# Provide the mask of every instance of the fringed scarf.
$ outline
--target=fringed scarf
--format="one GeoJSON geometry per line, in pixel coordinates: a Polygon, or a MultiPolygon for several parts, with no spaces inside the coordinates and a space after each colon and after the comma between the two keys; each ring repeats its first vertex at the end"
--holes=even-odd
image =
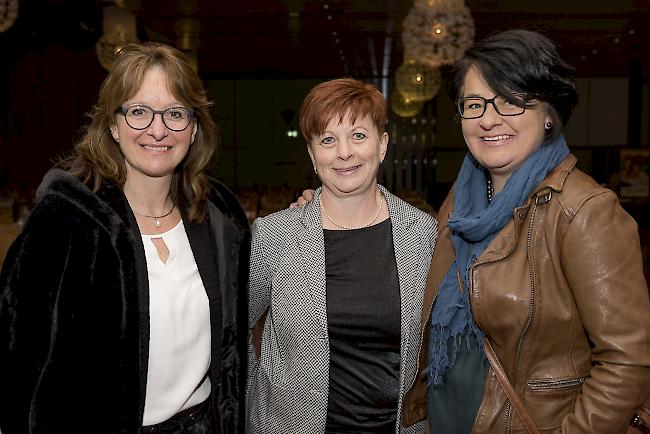
{"type": "MultiPolygon", "coordinates": [[[[439,292],[431,316],[431,330],[429,344],[429,365],[426,369],[430,384],[441,385],[445,374],[455,364],[457,355],[464,337],[474,335],[478,343],[478,350],[482,351],[484,334],[475,323],[471,313],[469,298],[469,269],[490,242],[512,217],[515,208],[522,206],[532,191],[570,152],[563,137],[554,140],[545,142],[512,173],[502,191],[494,195],[492,202],[488,203],[486,192],[487,175],[485,170],[469,152],[464,160],[455,184],[454,197],[454,209],[448,225],[452,233],[451,239],[456,257],[440,285],[439,292]],[[459,279],[462,279],[464,288],[461,292],[459,279]]],[[[464,340],[469,346],[469,339],[464,340]]]]}

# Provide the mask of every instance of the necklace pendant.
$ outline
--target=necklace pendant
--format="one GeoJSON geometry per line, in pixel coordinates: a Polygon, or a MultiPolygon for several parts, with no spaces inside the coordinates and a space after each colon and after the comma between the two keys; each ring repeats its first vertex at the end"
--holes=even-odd
{"type": "Polygon", "coordinates": [[[168,216],[173,212],[175,208],[175,205],[176,204],[172,203],[172,208],[166,213],[162,215],[158,216],[150,215],[142,213],[132,208],[131,208],[134,213],[140,216],[153,219],[154,223],[157,228],[160,228],[162,224],[161,223],[160,219],[168,216]]]}

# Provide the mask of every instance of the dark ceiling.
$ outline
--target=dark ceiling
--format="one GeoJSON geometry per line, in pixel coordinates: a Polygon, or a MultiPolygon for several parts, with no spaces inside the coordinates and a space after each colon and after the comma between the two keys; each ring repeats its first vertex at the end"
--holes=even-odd
{"type": "MultiPolygon", "coordinates": [[[[191,0],[122,0],[121,3],[135,4],[139,38],[176,43],[178,20],[186,17],[198,23],[198,65],[201,75],[208,78],[326,78],[348,75],[362,78],[392,76],[404,58],[400,36],[402,21],[413,3],[409,0],[191,0]]],[[[650,78],[650,0],[596,0],[582,1],[560,0],[465,0],[475,20],[477,40],[495,31],[511,28],[524,28],[542,31],[557,42],[564,57],[577,68],[578,75],[590,77],[629,76],[632,65],[641,66],[644,77],[650,78]]],[[[101,7],[112,5],[110,0],[20,0],[20,15],[14,26],[0,36],[0,46],[17,56],[25,51],[39,49],[48,44],[64,44],[72,50],[88,50],[101,34],[101,7]]]]}

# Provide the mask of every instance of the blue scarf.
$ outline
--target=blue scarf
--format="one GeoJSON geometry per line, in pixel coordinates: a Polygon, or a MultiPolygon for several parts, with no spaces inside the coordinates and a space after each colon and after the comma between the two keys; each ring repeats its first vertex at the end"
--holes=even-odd
{"type": "MultiPolygon", "coordinates": [[[[482,351],[484,332],[478,328],[472,317],[469,299],[469,272],[472,265],[494,237],[512,217],[515,208],[522,206],[532,191],[569,153],[564,137],[560,136],[557,140],[545,142],[512,173],[501,192],[494,195],[492,202],[488,204],[486,192],[487,179],[485,170],[471,154],[467,154],[460,170],[454,189],[454,211],[447,225],[452,232],[451,239],[456,257],[442,281],[431,315],[431,327],[429,345],[429,365],[426,370],[430,384],[441,386],[445,372],[454,366],[464,336],[474,335],[478,343],[478,350],[482,351]],[[463,279],[463,292],[459,287],[459,278],[463,279]]],[[[465,339],[465,344],[469,346],[469,340],[465,339]]]]}

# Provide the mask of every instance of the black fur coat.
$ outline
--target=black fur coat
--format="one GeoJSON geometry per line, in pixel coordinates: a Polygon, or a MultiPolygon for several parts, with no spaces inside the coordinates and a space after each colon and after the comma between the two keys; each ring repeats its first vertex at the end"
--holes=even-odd
{"type": "MultiPolygon", "coordinates": [[[[144,249],[135,219],[120,188],[106,183],[96,194],[66,172],[54,169],[46,175],[38,193],[38,201],[22,233],[8,251],[0,277],[0,428],[3,434],[44,433],[140,433],[144,408],[148,360],[149,330],[149,290],[144,249]]],[[[215,180],[208,206],[208,220],[202,224],[185,222],[185,227],[210,304],[212,351],[210,373],[215,407],[218,411],[223,434],[243,432],[247,341],[247,287],[250,235],[247,219],[233,194],[215,180]]]]}

